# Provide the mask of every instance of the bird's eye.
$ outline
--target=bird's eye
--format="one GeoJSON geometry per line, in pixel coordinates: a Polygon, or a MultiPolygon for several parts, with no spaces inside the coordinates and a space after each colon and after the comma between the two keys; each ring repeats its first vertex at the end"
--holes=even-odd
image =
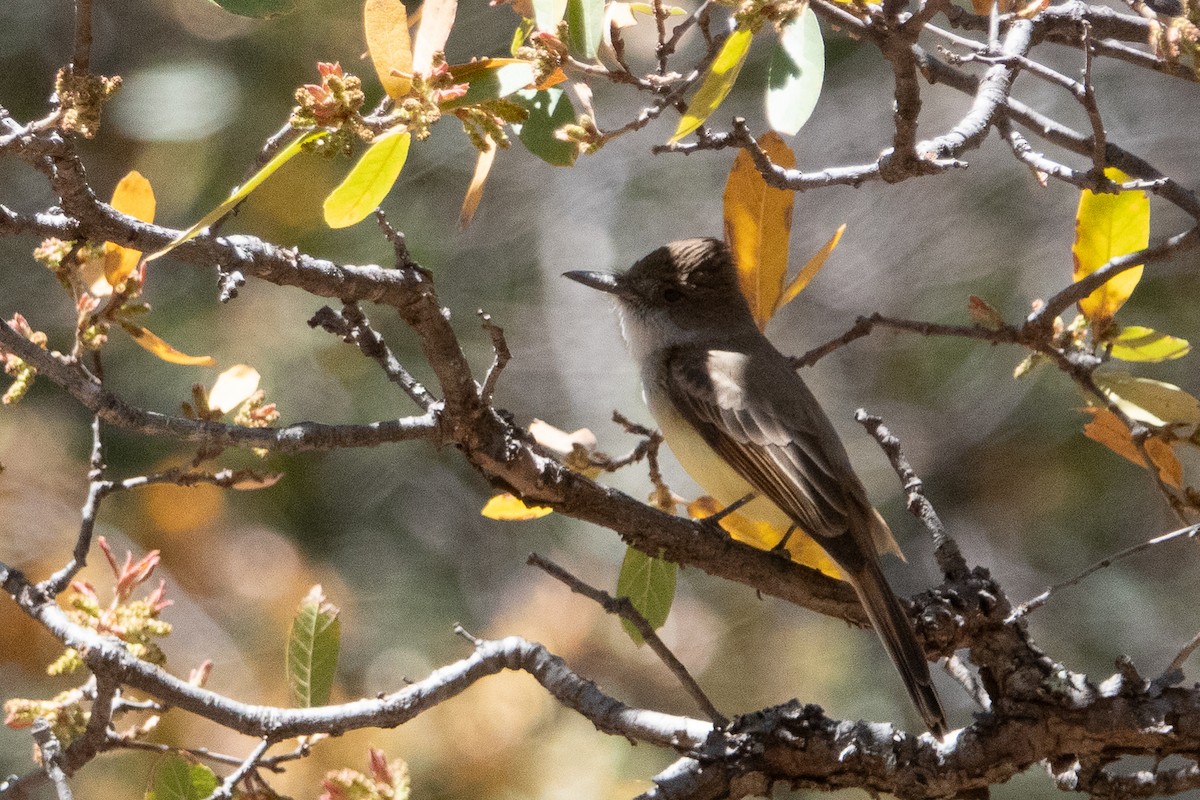
{"type": "Polygon", "coordinates": [[[679,301],[683,296],[682,292],[675,288],[668,288],[663,291],[662,296],[663,300],[669,303],[673,303],[679,301]]]}

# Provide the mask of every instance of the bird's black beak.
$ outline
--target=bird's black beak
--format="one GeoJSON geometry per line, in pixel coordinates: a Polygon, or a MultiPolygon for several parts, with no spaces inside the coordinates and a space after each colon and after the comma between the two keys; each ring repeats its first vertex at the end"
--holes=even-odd
{"type": "Polygon", "coordinates": [[[572,271],[563,273],[563,276],[580,283],[591,288],[611,294],[618,295],[622,294],[620,285],[615,274],[595,271],[572,271]]]}

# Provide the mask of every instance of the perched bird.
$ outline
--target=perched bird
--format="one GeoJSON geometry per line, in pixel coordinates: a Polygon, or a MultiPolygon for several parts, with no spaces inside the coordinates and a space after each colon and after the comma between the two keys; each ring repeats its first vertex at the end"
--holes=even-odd
{"type": "Polygon", "coordinates": [[[729,249],[720,240],[700,238],[676,242],[655,250],[621,274],[579,271],[564,276],[617,298],[623,334],[638,365],[646,402],[671,450],[695,481],[726,507],[752,494],[756,498],[743,509],[748,515],[770,522],[783,533],[794,526],[817,542],[845,574],[900,673],[913,702],[932,733],[941,739],[948,726],[924,656],[907,616],[882,573],[877,551],[900,552],[887,524],[870,503],[835,429],[790,363],[759,330],[740,287],[729,249]]]}

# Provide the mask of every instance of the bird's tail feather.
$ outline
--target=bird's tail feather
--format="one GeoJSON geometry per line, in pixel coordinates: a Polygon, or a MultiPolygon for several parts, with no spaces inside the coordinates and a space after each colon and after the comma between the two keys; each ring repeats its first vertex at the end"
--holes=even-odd
{"type": "Polygon", "coordinates": [[[853,574],[849,574],[850,582],[863,605],[872,624],[901,675],[912,700],[930,731],[940,740],[948,730],[946,719],[940,700],[933,685],[928,663],[907,616],[885,579],[876,559],[868,558],[853,574]]]}

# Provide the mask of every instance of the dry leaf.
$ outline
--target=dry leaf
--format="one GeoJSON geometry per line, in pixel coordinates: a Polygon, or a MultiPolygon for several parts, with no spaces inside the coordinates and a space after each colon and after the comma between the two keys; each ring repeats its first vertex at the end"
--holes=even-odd
{"type": "Polygon", "coordinates": [[[475,169],[472,179],[465,194],[460,212],[459,223],[460,230],[465,230],[470,224],[481,201],[487,178],[495,159],[497,148],[489,135],[485,140],[488,146],[487,150],[479,152],[475,169]]]}

